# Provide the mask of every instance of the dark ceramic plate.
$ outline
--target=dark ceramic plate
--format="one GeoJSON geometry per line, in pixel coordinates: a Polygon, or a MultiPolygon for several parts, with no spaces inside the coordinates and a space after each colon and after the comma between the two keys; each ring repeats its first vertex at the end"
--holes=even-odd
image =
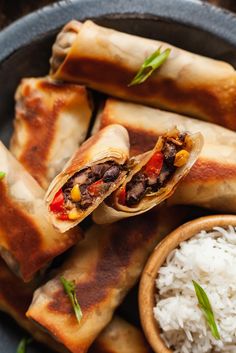
{"type": "MultiPolygon", "coordinates": [[[[182,48],[201,54],[220,59],[226,60],[236,66],[236,18],[233,14],[205,4],[197,0],[76,0],[72,1],[68,0],[45,8],[21,19],[0,33],[0,137],[7,145],[12,131],[12,121],[14,109],[14,91],[22,77],[43,75],[47,73],[49,68],[48,61],[50,54],[50,49],[59,28],[70,19],[75,18],[82,20],[89,18],[93,19],[100,24],[127,32],[167,41],[182,48]]],[[[0,353],[15,353],[18,342],[25,335],[12,320],[4,314],[0,314],[0,353]]],[[[121,311],[129,320],[134,320],[137,313],[137,306],[129,306],[133,299],[128,298],[126,304],[121,311]]],[[[46,349],[33,343],[28,351],[29,353],[46,352],[46,349]]]]}

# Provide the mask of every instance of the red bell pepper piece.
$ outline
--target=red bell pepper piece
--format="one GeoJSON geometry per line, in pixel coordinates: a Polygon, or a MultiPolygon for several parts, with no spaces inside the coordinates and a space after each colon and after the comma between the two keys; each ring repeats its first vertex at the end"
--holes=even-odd
{"type": "Polygon", "coordinates": [[[61,188],[56,194],[51,204],[50,205],[50,210],[55,213],[58,213],[63,212],[64,208],[64,198],[63,193],[61,188]]]}
{"type": "Polygon", "coordinates": [[[119,199],[118,197],[119,202],[121,205],[125,205],[126,203],[126,187],[122,187],[119,194],[119,199]]]}
{"type": "Polygon", "coordinates": [[[97,181],[88,186],[88,188],[87,189],[90,194],[90,195],[94,196],[98,196],[104,192],[104,186],[106,185],[103,181],[102,179],[101,179],[97,181]]]}
{"type": "Polygon", "coordinates": [[[154,175],[156,176],[160,174],[163,164],[164,157],[162,153],[163,152],[156,152],[151,158],[146,165],[145,169],[145,173],[149,176],[154,175]]]}

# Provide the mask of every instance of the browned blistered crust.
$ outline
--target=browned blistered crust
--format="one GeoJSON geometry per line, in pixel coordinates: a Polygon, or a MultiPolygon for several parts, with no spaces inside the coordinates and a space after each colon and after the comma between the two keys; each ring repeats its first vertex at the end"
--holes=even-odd
{"type": "Polygon", "coordinates": [[[79,82],[88,86],[119,97],[125,99],[145,103],[192,116],[196,116],[204,120],[216,123],[235,130],[236,128],[236,119],[235,115],[236,107],[236,81],[232,76],[231,82],[229,87],[223,87],[226,83],[218,84],[222,87],[212,87],[206,83],[201,85],[199,83],[195,84],[181,85],[177,82],[168,78],[159,77],[154,80],[150,79],[140,85],[128,87],[129,82],[133,79],[135,73],[120,65],[94,57],[94,58],[84,56],[80,58],[70,55],[69,59],[64,62],[59,75],[66,80],[79,82]]]}
{"type": "MultiPolygon", "coordinates": [[[[71,175],[90,163],[93,155],[93,151],[98,141],[102,140],[102,135],[106,136],[106,130],[103,130],[94,135],[84,142],[75,154],[71,161],[71,162],[67,168],[63,171],[63,174],[66,174],[71,175]]],[[[110,158],[109,153],[109,146],[107,143],[107,148],[108,152],[106,157],[110,158]]],[[[122,154],[123,151],[121,151],[120,156],[123,157],[122,154]]],[[[115,139],[115,134],[114,137],[115,139]]]]}
{"type": "Polygon", "coordinates": [[[90,162],[91,157],[90,150],[102,136],[103,132],[99,132],[99,133],[93,136],[86,141],[82,145],[79,149],[77,153],[76,152],[70,164],[63,173],[67,174],[71,174],[71,175],[76,172],[81,168],[85,166],[89,162],[90,162]]]}
{"type": "Polygon", "coordinates": [[[221,181],[223,182],[227,177],[227,180],[234,179],[235,181],[236,175],[236,166],[232,164],[228,163],[224,164],[221,162],[218,163],[215,161],[201,157],[197,161],[192,168],[190,172],[186,177],[184,181],[184,183],[191,183],[198,182],[196,183],[207,182],[221,181]]]}
{"type": "Polygon", "coordinates": [[[26,330],[38,341],[46,345],[52,349],[58,352],[65,353],[69,353],[66,349],[57,342],[52,339],[49,335],[44,332],[42,332],[31,322],[27,319],[25,314],[29,306],[33,296],[33,294],[37,284],[36,282],[28,284],[23,283],[19,278],[15,277],[13,273],[9,270],[5,263],[0,259],[0,310],[12,316],[17,323],[26,330]]]}
{"type": "Polygon", "coordinates": [[[115,309],[120,303],[129,289],[135,284],[141,272],[149,254],[162,235],[166,235],[173,226],[173,219],[161,228],[160,222],[163,217],[156,209],[135,219],[130,219],[105,227],[95,226],[85,237],[85,241],[79,244],[61,272],[67,278],[74,279],[76,284],[76,293],[83,313],[83,317],[79,326],[70,303],[61,285],[58,277],[49,282],[38,290],[28,311],[27,316],[43,327],[59,341],[74,353],[85,353],[95,338],[110,321],[115,309]]]}
{"type": "Polygon", "coordinates": [[[29,281],[38,270],[43,267],[57,255],[66,250],[76,242],[79,232],[72,232],[61,241],[59,240],[55,247],[49,248],[45,251],[45,237],[50,235],[42,234],[42,230],[39,229],[37,225],[29,215],[10,199],[7,188],[5,183],[1,182],[0,185],[0,219],[2,220],[0,228],[0,245],[3,245],[4,251],[8,251],[15,263],[15,271],[20,274],[25,282],[29,281]]]}
{"type": "Polygon", "coordinates": [[[113,349],[113,347],[111,346],[107,347],[102,343],[95,341],[95,342],[91,347],[89,350],[89,353],[116,353],[117,351],[113,349]]]}
{"type": "Polygon", "coordinates": [[[19,151],[15,149],[17,135],[13,135],[11,143],[11,149],[17,158],[27,170],[38,182],[44,188],[48,188],[48,166],[50,153],[56,133],[58,121],[60,117],[61,112],[76,105],[83,104],[87,101],[89,107],[89,98],[85,87],[72,84],[65,84],[51,81],[47,78],[41,79],[23,79],[17,91],[16,98],[16,108],[15,131],[23,123],[25,130],[25,142],[21,142],[22,149],[19,151]]]}
{"type": "Polygon", "coordinates": [[[15,317],[16,315],[23,316],[26,321],[25,314],[32,299],[34,288],[34,284],[26,284],[16,277],[14,275],[8,268],[1,258],[0,261],[0,310],[6,311],[15,317]]]}
{"type": "MultiPolygon", "coordinates": [[[[130,156],[135,156],[142,153],[149,151],[153,149],[157,141],[157,139],[159,135],[151,131],[147,130],[145,130],[145,132],[141,129],[137,127],[131,126],[128,120],[125,124],[124,122],[123,125],[127,130],[129,135],[130,143],[130,156]]],[[[117,123],[116,122],[116,117],[113,117],[112,112],[109,108],[109,100],[108,100],[102,113],[100,117],[100,122],[99,129],[101,129],[111,124],[117,123]]]]}
{"type": "MultiPolygon", "coordinates": [[[[153,234],[156,223],[156,214],[152,213],[145,215],[145,220],[140,221],[138,218],[134,220],[138,226],[134,227],[133,224],[133,220],[128,220],[125,222],[116,223],[109,229],[109,233],[107,237],[100,240],[102,244],[99,257],[95,267],[91,269],[89,279],[85,282],[81,282],[77,285],[76,290],[77,295],[80,300],[80,304],[83,311],[88,315],[90,311],[93,311],[96,304],[104,300],[109,294],[109,288],[116,285],[117,282],[121,280],[123,272],[130,266],[132,266],[133,257],[136,251],[139,251],[140,246],[147,246],[148,242],[153,242],[156,235],[153,234]],[[126,229],[126,231],[122,233],[122,229],[126,229]]],[[[49,310],[55,311],[66,314],[73,313],[73,310],[62,288],[61,290],[56,292],[49,306],[49,310]]]]}
{"type": "MultiPolygon", "coordinates": [[[[25,314],[32,300],[33,293],[37,285],[36,282],[28,284],[24,283],[11,272],[1,258],[0,260],[0,310],[6,312],[14,318],[18,324],[28,331],[35,339],[45,344],[55,351],[69,353],[66,349],[47,334],[43,332],[32,322],[26,318],[25,314]]],[[[132,353],[135,351],[138,353],[149,353],[150,351],[142,333],[136,328],[120,318],[115,317],[99,336],[89,350],[89,353],[120,353],[120,349],[122,348],[124,353],[132,353]]]]}

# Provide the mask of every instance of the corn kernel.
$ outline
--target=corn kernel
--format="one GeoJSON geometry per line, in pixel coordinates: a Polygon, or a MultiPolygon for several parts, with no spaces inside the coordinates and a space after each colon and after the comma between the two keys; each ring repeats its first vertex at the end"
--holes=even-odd
{"type": "Polygon", "coordinates": [[[68,214],[69,221],[70,220],[77,220],[80,216],[80,212],[75,208],[71,210],[68,214]]]}
{"type": "Polygon", "coordinates": [[[79,185],[77,184],[75,185],[74,185],[71,191],[71,197],[74,202],[77,202],[81,200],[81,191],[80,193],[79,185]]]}
{"type": "Polygon", "coordinates": [[[193,144],[192,140],[190,136],[186,135],[184,142],[185,143],[185,147],[187,150],[191,150],[193,146],[193,144]]]}
{"type": "Polygon", "coordinates": [[[174,162],[174,166],[179,167],[181,167],[186,164],[187,161],[189,157],[189,152],[185,150],[181,150],[176,154],[174,162]]]}

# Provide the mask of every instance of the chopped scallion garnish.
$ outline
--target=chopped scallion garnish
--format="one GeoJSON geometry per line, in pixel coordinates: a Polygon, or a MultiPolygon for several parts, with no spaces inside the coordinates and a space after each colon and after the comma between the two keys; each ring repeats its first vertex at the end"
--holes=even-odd
{"type": "Polygon", "coordinates": [[[193,283],[195,291],[198,301],[199,306],[203,313],[208,324],[212,334],[215,339],[220,340],[220,336],[211,305],[207,295],[203,288],[196,282],[193,279],[193,283]]]}
{"type": "Polygon", "coordinates": [[[0,180],[1,182],[2,178],[3,180],[6,175],[6,173],[2,171],[0,171],[0,180]]]}
{"type": "Polygon", "coordinates": [[[68,296],[70,300],[72,305],[77,319],[79,324],[82,318],[82,311],[79,304],[77,299],[75,287],[75,283],[71,281],[66,280],[62,275],[60,278],[60,280],[63,286],[65,292],[68,296]]]}
{"type": "Polygon", "coordinates": [[[26,353],[27,351],[27,346],[32,342],[32,338],[23,338],[19,343],[19,345],[18,345],[16,353],[26,353]]]}
{"type": "Polygon", "coordinates": [[[171,51],[170,47],[166,49],[162,52],[161,51],[161,47],[160,47],[146,59],[133,79],[129,84],[128,86],[132,86],[140,84],[144,82],[152,75],[154,71],[160,67],[167,59],[168,58],[171,51]]]}

